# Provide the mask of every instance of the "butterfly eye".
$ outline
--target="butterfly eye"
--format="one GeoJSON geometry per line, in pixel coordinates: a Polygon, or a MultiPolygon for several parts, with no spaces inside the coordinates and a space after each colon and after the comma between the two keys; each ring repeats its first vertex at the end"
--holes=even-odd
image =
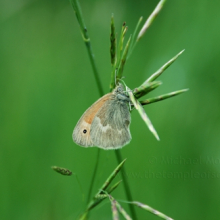
{"type": "Polygon", "coordinates": [[[84,128],[83,133],[86,134],[87,132],[86,128],[85,130],[84,128]]]}
{"type": "Polygon", "coordinates": [[[122,92],[122,88],[120,87],[118,87],[117,91],[120,92],[122,92]]]}

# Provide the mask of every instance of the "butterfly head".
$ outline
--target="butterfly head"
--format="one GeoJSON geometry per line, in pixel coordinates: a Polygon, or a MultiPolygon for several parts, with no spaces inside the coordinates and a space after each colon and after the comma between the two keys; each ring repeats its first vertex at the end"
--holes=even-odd
{"type": "Polygon", "coordinates": [[[124,102],[124,101],[126,102],[130,102],[130,99],[128,95],[127,96],[125,89],[124,91],[124,86],[120,83],[118,83],[118,84],[114,90],[113,89],[113,94],[115,95],[118,100],[124,102]]]}

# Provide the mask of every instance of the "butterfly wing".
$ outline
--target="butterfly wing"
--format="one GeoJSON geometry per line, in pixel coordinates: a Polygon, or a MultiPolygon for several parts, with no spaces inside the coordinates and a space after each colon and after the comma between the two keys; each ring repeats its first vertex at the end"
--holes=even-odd
{"type": "Polygon", "coordinates": [[[91,141],[90,132],[91,124],[95,116],[100,109],[105,103],[109,98],[111,95],[111,93],[109,93],[102,97],[94,103],[91,107],[87,109],[83,115],[81,117],[74,129],[72,137],[74,142],[81,146],[88,147],[94,146],[92,139],[91,141]]]}
{"type": "Polygon", "coordinates": [[[129,127],[131,120],[129,109],[126,103],[113,98],[107,100],[100,109],[95,116],[92,122],[91,127],[90,133],[91,139],[94,145],[101,148],[106,149],[115,149],[120,148],[129,143],[131,139],[131,135],[130,132],[129,127]]]}

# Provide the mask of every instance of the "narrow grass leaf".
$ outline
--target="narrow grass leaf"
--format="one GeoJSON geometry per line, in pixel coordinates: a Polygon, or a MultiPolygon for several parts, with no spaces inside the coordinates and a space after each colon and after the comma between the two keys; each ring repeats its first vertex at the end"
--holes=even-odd
{"type": "Polygon", "coordinates": [[[133,93],[134,95],[137,99],[145,95],[151,91],[155,89],[163,83],[160,81],[154,81],[152,82],[147,82],[138,87],[133,90],[133,93]]]}
{"type": "Polygon", "coordinates": [[[131,204],[133,204],[141,208],[146,210],[155,215],[156,215],[161,218],[167,220],[173,220],[173,219],[158,211],[147,205],[143,204],[139,202],[133,201],[135,202],[131,202],[131,204]]]}
{"type": "Polygon", "coordinates": [[[161,0],[158,4],[154,10],[148,18],[145,23],[138,35],[137,40],[138,42],[142,36],[143,37],[144,34],[150,26],[158,14],[162,8],[164,4],[167,1],[165,0],[161,0]]]}
{"type": "Polygon", "coordinates": [[[132,219],[122,207],[116,200],[116,205],[119,211],[123,216],[126,220],[132,220],[132,219]]]}
{"type": "Polygon", "coordinates": [[[128,58],[129,58],[132,52],[136,45],[137,41],[136,40],[137,36],[137,32],[141,23],[143,19],[143,17],[140,17],[136,26],[134,32],[132,36],[130,50],[129,51],[128,58]]]}
{"type": "MultiPolygon", "coordinates": [[[[114,191],[122,181],[121,180],[119,181],[111,187],[110,188],[106,190],[108,194],[109,193],[110,193],[114,191]]],[[[104,199],[104,198],[108,197],[107,194],[98,194],[94,197],[97,199],[104,199]]]]}
{"type": "Polygon", "coordinates": [[[102,191],[106,189],[118,173],[125,162],[126,160],[125,158],[114,170],[111,174],[106,180],[97,194],[98,194],[102,191]]]}
{"type": "Polygon", "coordinates": [[[109,195],[110,200],[111,202],[112,214],[113,220],[119,220],[119,217],[116,205],[116,200],[112,197],[109,195]]]}
{"type": "Polygon", "coordinates": [[[79,220],[87,220],[88,218],[88,212],[86,212],[82,214],[79,218],[79,220]]]}
{"type": "MultiPolygon", "coordinates": [[[[103,192],[109,185],[115,177],[122,167],[126,160],[126,159],[122,161],[115,169],[107,179],[104,184],[103,184],[101,188],[96,195],[95,194],[94,200],[91,201],[88,205],[86,210],[87,212],[96,206],[107,197],[103,196],[102,198],[103,192]]],[[[118,182],[109,189],[108,192],[111,192],[119,185],[121,181],[118,182]]]]}
{"type": "Polygon", "coordinates": [[[110,41],[110,48],[111,62],[112,66],[115,65],[116,59],[116,40],[115,27],[114,20],[114,16],[112,13],[111,22],[111,26],[110,41]]]}
{"type": "Polygon", "coordinates": [[[63,175],[69,176],[72,175],[72,172],[68,169],[55,166],[50,167],[55,171],[63,175]]]}
{"type": "Polygon", "coordinates": [[[140,103],[134,96],[131,90],[129,88],[128,93],[130,98],[133,104],[139,113],[143,120],[145,122],[149,129],[153,134],[156,138],[158,140],[160,140],[158,135],[150,120],[141,104],[140,103]]]}
{"type": "Polygon", "coordinates": [[[120,62],[121,56],[123,50],[123,46],[125,34],[127,31],[126,23],[124,22],[122,26],[121,32],[118,45],[117,54],[117,67],[119,63],[120,62]]]}
{"type": "Polygon", "coordinates": [[[181,52],[180,52],[170,60],[166,63],[159,69],[146,80],[146,82],[151,82],[157,78],[171,65],[184,51],[183,49],[181,52]]]}
{"type": "Polygon", "coordinates": [[[107,194],[111,202],[114,201],[116,206],[117,206],[117,207],[119,211],[123,216],[126,220],[133,220],[131,218],[127,213],[122,207],[111,195],[107,194]]]}
{"type": "Polygon", "coordinates": [[[119,181],[111,187],[108,189],[107,190],[108,193],[110,193],[114,191],[119,185],[122,181],[121,179],[120,181],[119,181]]]}
{"type": "Polygon", "coordinates": [[[122,77],[124,66],[126,61],[129,48],[131,39],[131,36],[130,36],[123,52],[122,58],[121,58],[118,71],[117,76],[118,79],[121,79],[122,77]]]}
{"type": "Polygon", "coordinates": [[[151,98],[141,101],[140,100],[141,105],[145,105],[160,101],[170,98],[183,93],[189,90],[190,89],[182,89],[184,90],[180,90],[169,93],[159,96],[151,98]]]}

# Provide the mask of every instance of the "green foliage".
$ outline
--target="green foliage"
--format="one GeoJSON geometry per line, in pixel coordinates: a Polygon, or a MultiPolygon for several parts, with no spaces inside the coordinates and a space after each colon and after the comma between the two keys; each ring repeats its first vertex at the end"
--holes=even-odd
{"type": "MultiPolygon", "coordinates": [[[[75,145],[71,138],[71,133],[80,116],[99,96],[92,71],[77,23],[68,1],[19,1],[12,5],[10,1],[3,0],[0,4],[1,15],[0,58],[1,67],[0,82],[0,115],[1,119],[0,164],[1,170],[0,195],[0,219],[74,219],[81,214],[86,204],[81,201],[82,194],[74,178],[66,178],[51,171],[50,166],[58,163],[76,172],[87,195],[97,154],[96,148],[85,149],[75,145]]],[[[134,198],[147,203],[176,219],[217,219],[220,214],[218,207],[220,202],[219,179],[219,133],[220,128],[219,107],[219,88],[220,76],[218,72],[220,66],[218,56],[220,50],[218,25],[220,21],[219,10],[220,2],[212,1],[179,1],[169,0],[144,37],[136,45],[124,68],[126,84],[131,88],[136,88],[164,63],[168,61],[177,51],[186,48],[184,54],[159,78],[164,84],[141,99],[148,99],[172,91],[188,87],[191,91],[177,98],[144,107],[160,135],[161,141],[157,142],[148,131],[136,111],[132,113],[131,133],[133,138],[131,144],[122,149],[123,156],[127,158],[125,177],[129,183],[134,198]]],[[[108,93],[109,77],[111,70],[109,51],[109,19],[114,11],[116,34],[119,38],[121,25],[125,19],[128,25],[127,37],[133,32],[141,14],[144,22],[157,4],[153,1],[98,1],[80,1],[92,44],[104,92],[108,93]]],[[[97,190],[106,176],[116,164],[114,152],[102,152],[97,171],[98,175],[93,188],[97,190]]],[[[91,219],[101,219],[103,215],[111,216],[110,203],[106,204],[107,199],[91,213],[91,219]]],[[[160,218],[135,207],[139,219],[158,219],[160,218]]],[[[116,199],[125,197],[123,191],[119,188],[112,193],[116,199]]],[[[127,205],[122,204],[124,209],[129,212],[127,205]]]]}

